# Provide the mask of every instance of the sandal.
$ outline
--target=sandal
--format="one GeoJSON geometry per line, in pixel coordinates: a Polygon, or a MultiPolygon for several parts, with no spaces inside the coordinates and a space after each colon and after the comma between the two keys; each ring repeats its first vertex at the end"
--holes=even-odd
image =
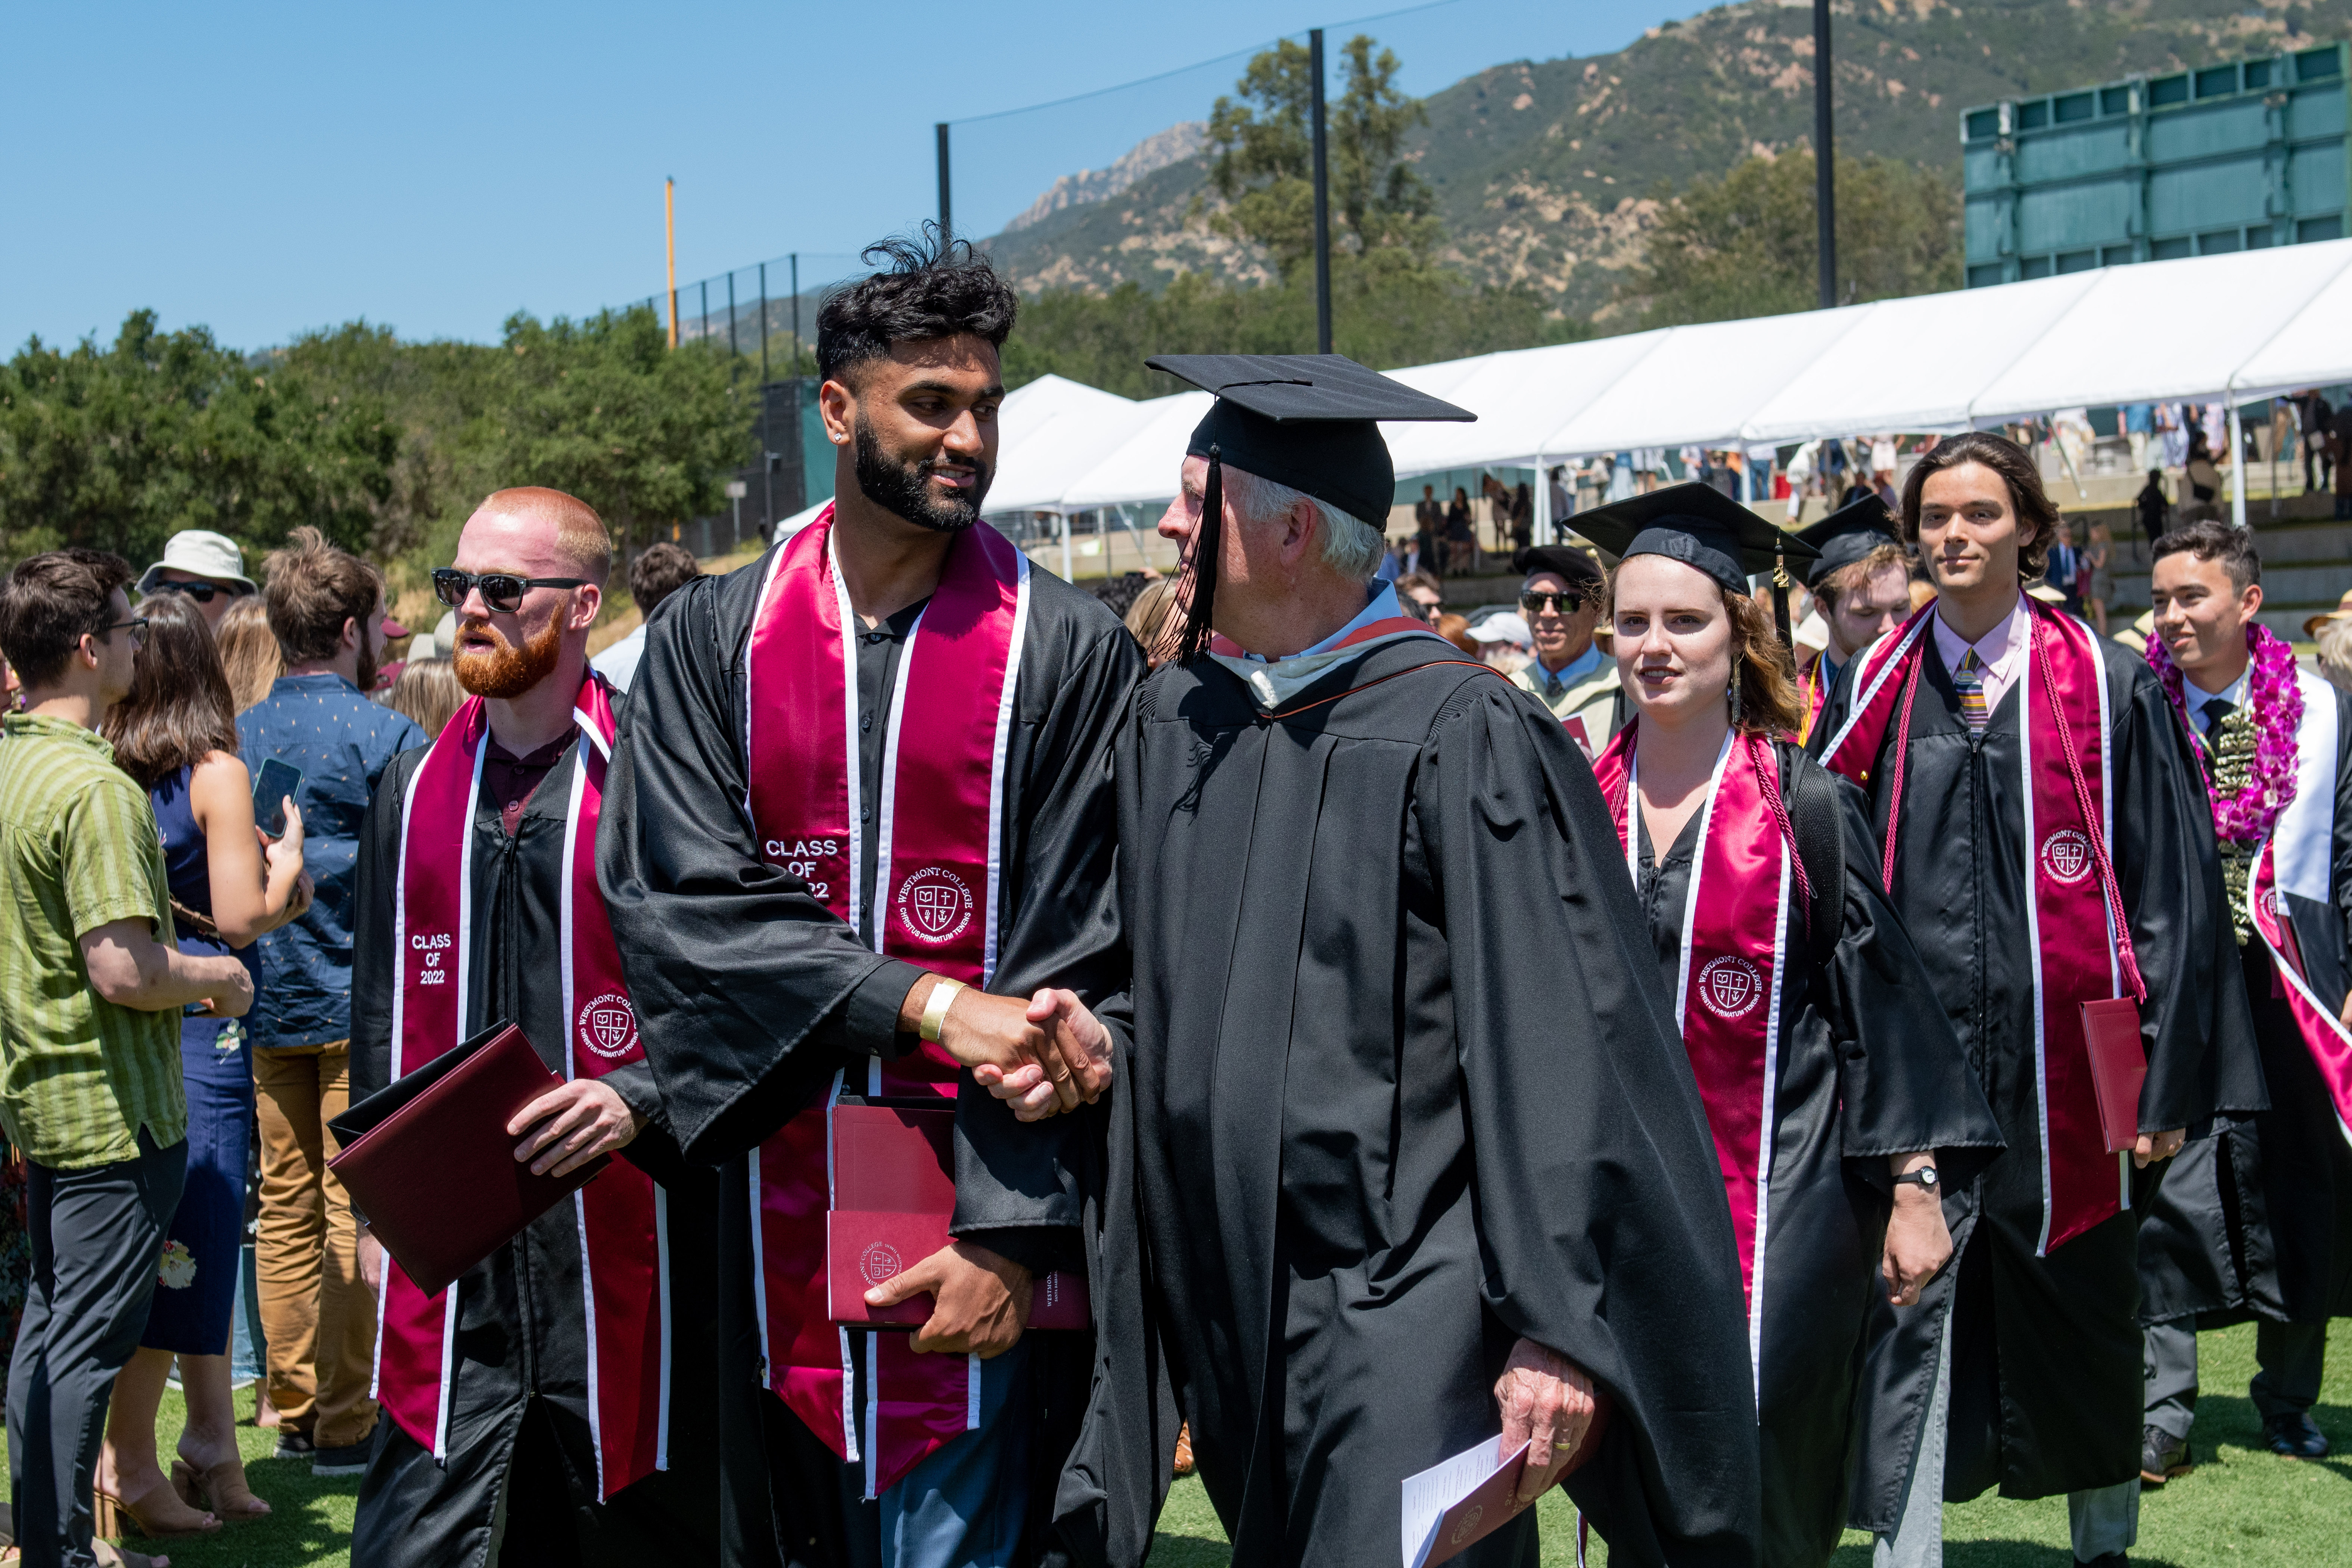
{"type": "Polygon", "coordinates": [[[226,1460],[199,1471],[185,1459],[174,1458],[171,1470],[172,1486],[181,1500],[193,1509],[208,1511],[225,1524],[268,1517],[273,1510],[251,1491],[241,1458],[226,1460]]]}
{"type": "Polygon", "coordinates": [[[93,1490],[93,1535],[118,1539],[131,1532],[155,1540],[215,1532],[222,1527],[219,1521],[208,1513],[189,1507],[165,1479],[133,1500],[121,1499],[98,1488],[93,1490]]]}

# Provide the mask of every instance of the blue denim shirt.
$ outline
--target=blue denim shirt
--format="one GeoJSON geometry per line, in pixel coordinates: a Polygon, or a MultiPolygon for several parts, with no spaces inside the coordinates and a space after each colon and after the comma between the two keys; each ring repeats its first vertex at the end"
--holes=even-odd
{"type": "Polygon", "coordinates": [[[301,920],[262,937],[257,944],[262,972],[258,1000],[246,1022],[255,1047],[311,1046],[348,1039],[356,854],[362,826],[382,775],[400,752],[426,743],[426,736],[410,718],[370,700],[337,674],[281,676],[265,699],[237,717],[241,756],[255,773],[272,756],[304,772],[296,798],[305,826],[305,865],[316,882],[316,899],[301,920]]]}

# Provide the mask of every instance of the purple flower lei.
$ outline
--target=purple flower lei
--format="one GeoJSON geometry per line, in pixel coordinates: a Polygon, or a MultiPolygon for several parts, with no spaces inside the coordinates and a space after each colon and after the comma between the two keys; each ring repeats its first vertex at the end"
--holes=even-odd
{"type": "MultiPolygon", "coordinates": [[[[2245,785],[2229,797],[2214,796],[2211,808],[2217,837],[2243,844],[2257,843],[2268,835],[2296,793],[2297,732],[2304,708],[2293,653],[2286,642],[2257,623],[2249,622],[2245,633],[2251,661],[2248,682],[2256,731],[2256,749],[2245,785]]],[[[2145,656],[2175,710],[2188,723],[2182,675],[2160,636],[2150,632],[2145,656]]]]}

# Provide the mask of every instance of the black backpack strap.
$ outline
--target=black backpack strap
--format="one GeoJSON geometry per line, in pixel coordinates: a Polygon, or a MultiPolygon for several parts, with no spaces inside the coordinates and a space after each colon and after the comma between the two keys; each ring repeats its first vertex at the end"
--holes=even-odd
{"type": "Polygon", "coordinates": [[[1787,753],[1787,802],[1797,851],[1812,892],[1807,924],[1810,955],[1817,967],[1828,963],[1842,932],[1844,874],[1843,847],[1836,786],[1829,773],[1810,758],[1792,750],[1787,753]]]}

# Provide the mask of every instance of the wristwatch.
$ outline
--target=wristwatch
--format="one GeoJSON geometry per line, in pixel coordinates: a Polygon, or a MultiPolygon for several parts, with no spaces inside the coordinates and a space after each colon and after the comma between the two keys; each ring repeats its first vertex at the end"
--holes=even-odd
{"type": "Polygon", "coordinates": [[[1908,1184],[1915,1185],[1932,1194],[1938,1190],[1939,1179],[1936,1167],[1931,1164],[1923,1166],[1908,1173],[1895,1176],[1891,1179],[1894,1184],[1908,1184]]]}

